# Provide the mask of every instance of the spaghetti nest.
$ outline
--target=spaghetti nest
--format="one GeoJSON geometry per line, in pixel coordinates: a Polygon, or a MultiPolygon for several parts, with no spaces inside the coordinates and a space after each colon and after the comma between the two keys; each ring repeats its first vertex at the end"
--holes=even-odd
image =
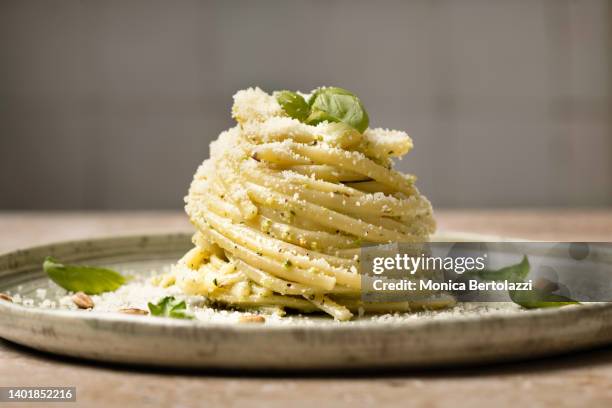
{"type": "Polygon", "coordinates": [[[362,133],[343,123],[322,122],[313,127],[288,116],[273,95],[252,88],[240,91],[234,97],[233,116],[239,124],[220,135],[211,145],[210,156],[197,170],[186,198],[186,211],[197,231],[193,239],[194,247],[178,263],[162,284],[176,284],[184,293],[203,295],[213,302],[240,309],[267,309],[282,312],[287,308],[305,312],[324,311],[338,320],[349,320],[355,311],[389,312],[444,307],[449,301],[441,299],[419,302],[365,303],[360,300],[359,254],[362,243],[415,242],[427,240],[435,228],[431,205],[415,188],[413,176],[403,174],[393,169],[392,158],[404,155],[412,148],[412,140],[404,132],[369,128],[362,133]]]}

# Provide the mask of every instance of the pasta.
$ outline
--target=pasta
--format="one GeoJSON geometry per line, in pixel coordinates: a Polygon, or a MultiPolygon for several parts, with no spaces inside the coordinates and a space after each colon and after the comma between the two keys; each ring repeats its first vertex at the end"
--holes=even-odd
{"type": "Polygon", "coordinates": [[[238,123],[211,143],[210,156],[197,170],[186,198],[186,211],[197,231],[193,239],[194,247],[173,267],[172,278],[164,280],[166,285],[175,284],[188,294],[203,295],[214,302],[231,307],[246,309],[259,308],[283,311],[287,308],[305,312],[323,311],[338,320],[349,320],[356,311],[391,312],[446,307],[450,299],[433,299],[429,302],[402,302],[367,304],[360,300],[359,249],[363,243],[414,242],[427,240],[435,228],[431,205],[415,188],[415,178],[392,169],[392,158],[402,156],[412,149],[412,141],[404,132],[381,129],[367,129],[362,133],[344,124],[324,121],[316,125],[308,125],[288,116],[274,97],[258,88],[251,88],[235,94],[232,114],[238,123]]]}

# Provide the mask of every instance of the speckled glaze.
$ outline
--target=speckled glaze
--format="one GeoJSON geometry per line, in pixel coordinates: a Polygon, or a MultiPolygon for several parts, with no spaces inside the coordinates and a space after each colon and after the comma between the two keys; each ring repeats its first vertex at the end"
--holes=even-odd
{"type": "MultiPolygon", "coordinates": [[[[139,316],[28,308],[0,300],[0,336],[14,342],[48,352],[102,361],[163,366],[256,369],[301,369],[399,367],[411,367],[484,362],[528,358],[559,353],[601,345],[612,341],[612,304],[592,304],[552,309],[479,316],[467,315],[445,320],[417,319],[395,322],[365,321],[358,324],[331,324],[315,319],[308,324],[283,326],[226,324],[147,318],[139,316]]],[[[167,262],[180,256],[190,246],[190,236],[182,234],[110,238],[62,243],[13,252],[0,256],[0,292],[40,278],[43,273],[40,266],[45,256],[52,255],[68,262],[82,262],[97,263],[159,259],[167,262]]],[[[442,238],[449,241],[487,239],[492,238],[463,234],[447,234],[442,238]]]]}

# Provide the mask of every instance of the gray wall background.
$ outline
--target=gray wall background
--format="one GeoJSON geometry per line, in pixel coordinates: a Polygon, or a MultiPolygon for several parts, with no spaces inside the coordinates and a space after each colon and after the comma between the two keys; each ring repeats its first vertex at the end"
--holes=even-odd
{"type": "Polygon", "coordinates": [[[322,84],[344,86],[361,96],[375,125],[404,129],[414,138],[416,148],[399,166],[420,176],[420,187],[438,207],[585,206],[612,205],[612,2],[603,0],[508,0],[356,1],[152,1],[0,0],[0,209],[100,209],[179,208],[195,168],[208,154],[208,143],[232,123],[230,116],[231,96],[238,89],[257,84],[265,89],[310,89],[322,84]]]}

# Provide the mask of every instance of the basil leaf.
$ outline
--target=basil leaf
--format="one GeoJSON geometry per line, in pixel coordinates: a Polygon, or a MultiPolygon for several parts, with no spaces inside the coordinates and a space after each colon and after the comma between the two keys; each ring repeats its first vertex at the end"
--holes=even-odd
{"type": "Polygon", "coordinates": [[[506,280],[510,282],[523,282],[526,278],[530,270],[530,265],[527,256],[524,256],[521,262],[517,264],[508,266],[500,269],[491,271],[492,270],[472,271],[468,272],[469,275],[475,276],[483,280],[492,281],[502,281],[506,280]]]}
{"type": "Polygon", "coordinates": [[[334,92],[338,94],[350,95],[354,95],[349,91],[348,90],[338,87],[320,87],[316,89],[315,89],[311,96],[309,98],[308,103],[309,107],[312,107],[316,99],[324,92],[334,92]]]}
{"type": "Polygon", "coordinates": [[[61,263],[56,259],[48,256],[43,263],[43,270],[46,272],[50,279],[63,288],[70,291],[77,292],[81,291],[87,294],[92,295],[108,291],[114,291],[125,283],[126,279],[120,274],[114,270],[98,267],[79,265],[66,265],[61,263]]]}
{"type": "Polygon", "coordinates": [[[509,291],[510,298],[513,302],[523,307],[528,309],[543,308],[558,307],[573,304],[578,304],[580,303],[564,296],[537,289],[534,289],[530,291],[509,291]]]}
{"type": "Polygon", "coordinates": [[[275,96],[278,102],[286,113],[291,117],[300,121],[300,122],[304,122],[308,116],[310,112],[310,107],[302,96],[294,92],[286,90],[275,92],[275,96]]]}
{"type": "Polygon", "coordinates": [[[311,111],[305,122],[307,124],[316,125],[324,121],[327,121],[333,123],[342,123],[331,115],[324,111],[318,110],[314,110],[316,111],[311,111]]]}
{"type": "Polygon", "coordinates": [[[359,98],[347,90],[336,87],[318,88],[309,99],[308,103],[311,109],[310,113],[305,123],[315,125],[323,121],[336,122],[342,122],[351,126],[360,132],[365,131],[369,124],[369,117],[359,98]]]}
{"type": "Polygon", "coordinates": [[[151,315],[163,317],[177,318],[182,319],[192,319],[193,315],[187,311],[185,301],[180,301],[176,300],[173,296],[167,296],[162,299],[156,304],[149,302],[148,305],[151,315]]]}
{"type": "MultiPolygon", "coordinates": [[[[509,291],[510,299],[515,303],[527,309],[543,308],[558,307],[573,304],[578,304],[580,303],[567,297],[539,289],[533,289],[528,291],[520,290],[509,291]]],[[[480,271],[470,271],[469,275],[475,276],[483,280],[494,281],[502,281],[506,280],[510,282],[524,282],[528,275],[530,270],[530,265],[527,256],[524,256],[520,263],[502,268],[496,271],[490,271],[486,270],[480,271]]]]}

